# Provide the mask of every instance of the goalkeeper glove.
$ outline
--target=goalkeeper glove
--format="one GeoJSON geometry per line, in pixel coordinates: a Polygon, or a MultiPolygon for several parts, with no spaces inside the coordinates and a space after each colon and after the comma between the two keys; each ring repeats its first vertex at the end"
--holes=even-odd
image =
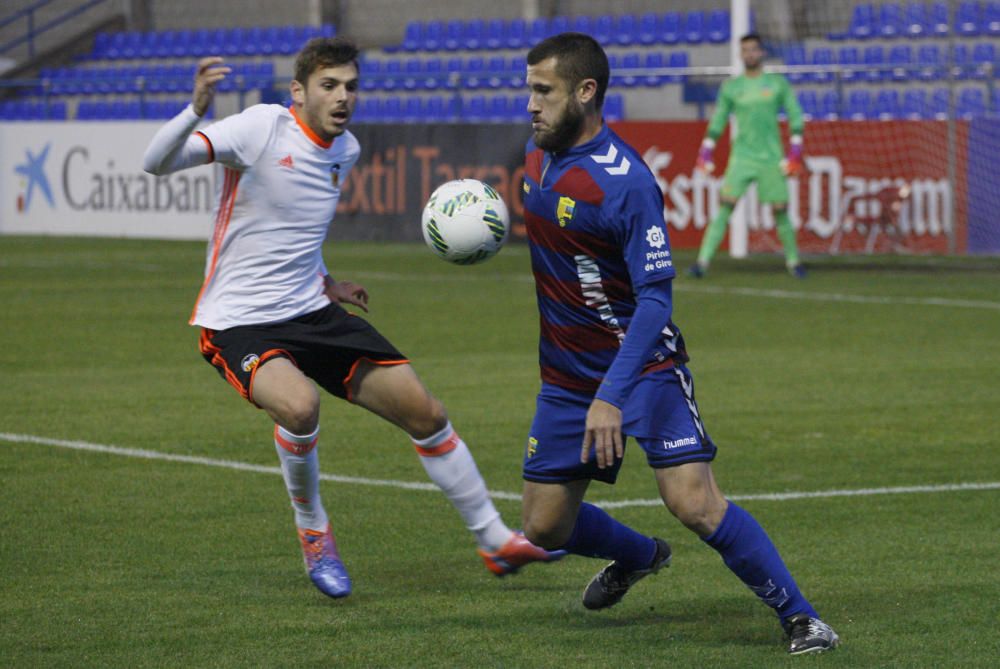
{"type": "Polygon", "coordinates": [[[715,167],[713,160],[713,155],[715,144],[714,140],[706,137],[701,145],[695,167],[696,170],[706,174],[710,174],[714,171],[715,167]]]}
{"type": "Polygon", "coordinates": [[[800,176],[805,170],[803,159],[803,145],[801,135],[793,135],[790,140],[788,151],[785,158],[781,164],[782,170],[786,176],[800,176]]]}

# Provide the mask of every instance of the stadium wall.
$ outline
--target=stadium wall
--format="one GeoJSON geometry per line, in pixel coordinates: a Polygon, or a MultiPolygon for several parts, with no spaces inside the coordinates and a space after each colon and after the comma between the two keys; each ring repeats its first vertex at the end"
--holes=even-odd
{"type": "MultiPolygon", "coordinates": [[[[957,253],[1000,253],[1000,203],[990,201],[1000,174],[994,157],[1000,142],[1000,121],[961,122],[958,127],[959,161],[955,186],[949,183],[946,162],[929,155],[943,144],[946,122],[811,122],[806,129],[809,175],[791,181],[791,216],[806,253],[896,252],[942,254],[949,252],[949,236],[953,234],[957,253]],[[896,157],[891,164],[867,161],[856,147],[877,142],[880,150],[896,157]],[[908,185],[908,198],[891,198],[900,185],[908,185]]],[[[141,171],[141,153],[160,124],[153,122],[30,124],[0,126],[0,234],[86,235],[206,240],[220,180],[209,165],[158,179],[141,171]]],[[[436,185],[453,178],[472,177],[492,183],[509,203],[515,235],[523,234],[521,200],[523,149],[529,130],[522,124],[443,125],[358,125],[352,129],[365,149],[362,159],[346,180],[331,237],[340,239],[417,241],[421,238],[418,222],[423,203],[436,185]]],[[[718,210],[721,176],[728,154],[728,137],[721,138],[716,155],[721,170],[710,178],[692,171],[705,122],[621,122],[612,127],[641,153],[664,191],[664,212],[674,248],[696,248],[704,228],[718,210]]],[[[751,191],[749,228],[757,249],[779,249],[769,209],[759,206],[751,191]]]]}

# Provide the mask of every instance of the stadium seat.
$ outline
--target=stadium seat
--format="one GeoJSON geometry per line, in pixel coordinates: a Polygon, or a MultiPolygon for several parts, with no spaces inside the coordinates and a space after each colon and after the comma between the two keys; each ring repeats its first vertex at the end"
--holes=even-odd
{"type": "Polygon", "coordinates": [[[546,28],[545,35],[546,38],[554,35],[563,33],[571,30],[571,24],[569,18],[565,16],[556,16],[551,18],[546,28]]]}
{"type": "Polygon", "coordinates": [[[412,92],[417,90],[422,86],[423,80],[423,61],[418,58],[407,58],[403,64],[403,77],[400,83],[401,88],[406,91],[412,92]]]}
{"type": "Polygon", "coordinates": [[[440,58],[430,58],[423,62],[423,76],[421,79],[419,87],[423,90],[428,91],[434,91],[444,87],[446,77],[444,67],[444,61],[440,58]]]}
{"type": "Polygon", "coordinates": [[[603,46],[608,46],[612,44],[614,40],[614,20],[612,16],[608,15],[602,15],[595,18],[593,25],[593,29],[592,36],[603,46]]]}
{"type": "Polygon", "coordinates": [[[620,58],[618,54],[612,53],[607,55],[610,74],[609,85],[613,88],[624,87],[624,78],[621,67],[620,58]]]}
{"type": "Polygon", "coordinates": [[[864,72],[864,79],[870,82],[877,82],[885,78],[886,72],[876,66],[885,65],[885,58],[882,46],[869,46],[864,48],[863,57],[863,64],[872,68],[864,72]]]}
{"type": "Polygon", "coordinates": [[[818,118],[818,110],[819,104],[817,91],[810,89],[800,90],[797,95],[799,103],[805,116],[809,120],[818,118]]]}
{"type": "Polygon", "coordinates": [[[880,5],[877,27],[879,36],[885,39],[892,39],[900,37],[905,34],[903,12],[901,6],[895,2],[888,2],[880,5]]]}
{"type": "MultiPolygon", "coordinates": [[[[789,66],[801,66],[806,65],[806,55],[805,48],[800,45],[791,45],[785,49],[784,54],[785,64],[789,66]]],[[[793,83],[799,83],[807,81],[811,78],[809,73],[801,72],[789,72],[787,75],[788,80],[793,83]]]]}
{"type": "MultiPolygon", "coordinates": [[[[403,50],[410,52],[414,52],[421,49],[424,41],[423,28],[423,23],[419,21],[411,21],[406,25],[402,45],[403,50]]],[[[375,110],[371,109],[372,117],[374,117],[375,110]]]]}
{"type": "Polygon", "coordinates": [[[645,46],[649,46],[657,43],[659,39],[658,23],[659,19],[655,13],[646,13],[640,16],[637,28],[637,37],[640,44],[645,46]]]}
{"type": "Polygon", "coordinates": [[[700,44],[704,42],[706,37],[705,30],[705,26],[707,18],[705,12],[701,11],[689,11],[684,19],[683,28],[683,34],[685,42],[689,44],[700,44]]]}
{"type": "Polygon", "coordinates": [[[486,113],[486,120],[489,122],[498,123],[505,122],[510,118],[509,101],[508,96],[498,94],[489,98],[486,113]]]}
{"type": "Polygon", "coordinates": [[[463,69],[462,84],[466,89],[473,90],[487,86],[487,77],[485,71],[485,60],[481,57],[471,57],[465,61],[463,69]]]}
{"type": "Polygon", "coordinates": [[[423,24],[423,38],[420,49],[426,51],[436,51],[443,48],[444,30],[444,23],[439,20],[429,20],[423,24]]]}
{"type": "MultiPolygon", "coordinates": [[[[834,56],[832,48],[822,47],[818,47],[813,50],[811,57],[811,64],[821,67],[828,67],[834,65],[834,56]]],[[[817,71],[812,74],[812,79],[817,82],[822,83],[828,83],[834,80],[834,73],[831,71],[817,71]]]]}
{"type": "Polygon", "coordinates": [[[618,16],[615,27],[614,43],[620,46],[631,46],[638,43],[638,28],[635,15],[629,14],[623,14],[618,16]]]}
{"type": "Polygon", "coordinates": [[[505,44],[506,22],[501,19],[492,19],[487,22],[484,40],[485,49],[494,50],[504,48],[505,44]]]}
{"type": "Polygon", "coordinates": [[[980,5],[978,0],[971,1],[965,0],[958,5],[955,14],[954,28],[957,35],[965,37],[975,37],[981,34],[983,18],[980,5]]]}
{"type": "Polygon", "coordinates": [[[950,96],[947,88],[937,88],[932,91],[929,103],[931,107],[929,111],[932,118],[940,120],[948,118],[950,106],[950,96]]]}
{"type": "Polygon", "coordinates": [[[920,79],[926,81],[931,81],[939,79],[943,76],[945,59],[941,47],[935,44],[920,46],[917,51],[917,65],[916,76],[920,79]]]}
{"type": "Polygon", "coordinates": [[[486,63],[485,70],[487,74],[486,82],[486,86],[492,89],[499,89],[508,86],[508,78],[507,59],[502,56],[494,56],[486,63]]]}
{"type": "Polygon", "coordinates": [[[968,44],[962,43],[955,43],[952,48],[951,59],[952,70],[951,72],[953,77],[960,80],[968,79],[972,74],[974,67],[972,61],[972,55],[968,44]]]}
{"type": "Polygon", "coordinates": [[[958,117],[966,120],[986,115],[987,106],[985,93],[982,88],[976,87],[974,88],[964,88],[959,91],[958,96],[956,112],[958,117]]]}
{"type": "Polygon", "coordinates": [[[629,52],[624,54],[621,60],[620,66],[622,73],[622,84],[627,88],[632,88],[637,86],[641,83],[639,75],[636,73],[642,66],[641,54],[638,52],[629,52]]]}
{"type": "MultiPolygon", "coordinates": [[[[643,67],[648,70],[656,70],[665,67],[665,62],[664,53],[660,51],[651,51],[646,53],[643,67]]],[[[649,73],[640,78],[640,84],[649,87],[657,87],[668,80],[666,75],[649,73]]]]}
{"type": "Polygon", "coordinates": [[[927,92],[923,89],[907,89],[903,95],[901,111],[903,118],[914,120],[927,119],[932,117],[927,100],[927,92]]]}
{"type": "MultiPolygon", "coordinates": [[[[849,67],[861,65],[860,53],[858,48],[853,46],[839,47],[837,55],[837,61],[839,65],[849,67]]],[[[856,70],[843,70],[840,74],[842,82],[849,83],[859,81],[864,79],[864,73],[856,70]]]]}
{"type": "Polygon", "coordinates": [[[424,121],[432,123],[440,123],[446,121],[445,110],[445,99],[441,96],[431,96],[424,99],[424,121]]]}
{"type": "Polygon", "coordinates": [[[384,123],[401,123],[403,115],[403,108],[402,99],[396,96],[385,98],[384,103],[381,109],[381,116],[384,123]]]}
{"type": "Polygon", "coordinates": [[[839,93],[835,90],[827,90],[820,96],[817,111],[818,117],[827,120],[833,120],[838,118],[840,114],[841,103],[839,93]]]}
{"type": "Polygon", "coordinates": [[[388,91],[394,91],[400,88],[402,84],[402,71],[403,67],[400,60],[394,58],[383,61],[383,77],[381,80],[381,90],[388,91]]]}
{"type": "MultiPolygon", "coordinates": [[[[539,43],[548,36],[548,20],[544,17],[539,17],[530,21],[527,28],[526,38],[527,46],[532,47],[539,43]]],[[[484,100],[482,114],[485,114],[485,102],[484,100]]]]}
{"type": "Polygon", "coordinates": [[[991,1],[985,5],[983,13],[983,20],[982,24],[986,35],[994,37],[1000,37],[1000,2],[996,1],[991,1]]]}
{"type": "MultiPolygon", "coordinates": [[[[670,54],[667,65],[671,68],[686,68],[690,65],[688,52],[684,51],[675,51],[670,54]]],[[[671,83],[680,83],[686,81],[686,75],[678,74],[672,74],[667,77],[667,81],[671,83]]]]}
{"type": "Polygon", "coordinates": [[[418,97],[407,97],[404,102],[401,117],[402,122],[410,124],[415,123],[420,123],[425,122],[424,107],[422,99],[418,97]]]}
{"type": "Polygon", "coordinates": [[[850,92],[847,101],[845,112],[846,119],[855,120],[864,120],[873,118],[874,114],[871,97],[871,93],[867,90],[855,90],[850,92]]]}
{"type": "Polygon", "coordinates": [[[613,122],[625,119],[625,107],[623,95],[618,94],[611,94],[606,97],[603,111],[603,115],[606,121],[613,122]]]}
{"type": "Polygon", "coordinates": [[[679,43],[682,37],[682,18],[680,13],[676,12],[668,12],[662,16],[659,26],[659,32],[658,41],[664,44],[671,45],[679,43]]]}
{"type": "Polygon", "coordinates": [[[715,44],[727,43],[730,39],[731,35],[731,18],[728,10],[713,10],[708,14],[706,31],[708,42],[715,44]]]}
{"type": "Polygon", "coordinates": [[[944,37],[950,35],[950,29],[949,8],[947,3],[942,1],[936,1],[931,4],[930,9],[930,20],[929,24],[930,32],[929,37],[944,37]]]}
{"type": "Polygon", "coordinates": [[[874,34],[875,22],[875,15],[873,6],[870,4],[859,4],[854,7],[847,33],[847,36],[853,39],[864,40],[871,38],[874,34]]]}
{"type": "Polygon", "coordinates": [[[973,67],[972,77],[979,79],[989,79],[994,77],[997,63],[997,53],[995,44],[992,42],[976,43],[973,47],[971,58],[973,67]]]}
{"type": "Polygon", "coordinates": [[[486,47],[486,21],[482,19],[474,19],[465,23],[462,34],[462,48],[469,50],[477,50],[486,47]]]}
{"type": "Polygon", "coordinates": [[[463,59],[458,57],[450,57],[445,64],[445,81],[444,88],[451,90],[456,90],[461,86],[463,78],[463,73],[465,65],[463,59]]]}
{"type": "Polygon", "coordinates": [[[908,37],[912,39],[918,39],[927,37],[930,31],[930,19],[925,2],[910,2],[906,7],[903,20],[903,33],[908,37]]]}
{"type": "Polygon", "coordinates": [[[511,49],[520,49],[527,46],[527,25],[524,19],[513,19],[507,24],[507,28],[505,40],[505,47],[511,49]]]}
{"type": "Polygon", "coordinates": [[[381,83],[380,77],[382,72],[382,63],[378,60],[374,60],[362,59],[359,64],[360,72],[360,87],[363,92],[371,92],[376,90],[380,87],[381,83]]]}
{"type": "Polygon", "coordinates": [[[913,62],[913,55],[911,46],[906,45],[894,46],[889,50],[887,61],[891,69],[891,78],[895,81],[905,81],[910,78],[913,62]]]}
{"type": "Polygon", "coordinates": [[[466,98],[463,103],[461,121],[469,123],[481,123],[485,121],[487,117],[487,102],[485,97],[481,95],[473,95],[466,98]]]}
{"type": "Polygon", "coordinates": [[[993,90],[991,104],[991,108],[988,114],[993,118],[1000,118],[1000,87],[994,87],[993,90]]]}
{"type": "Polygon", "coordinates": [[[882,89],[877,94],[873,103],[873,112],[876,119],[883,120],[891,120],[900,118],[902,114],[899,91],[895,89],[882,89]]]}
{"type": "Polygon", "coordinates": [[[524,55],[516,55],[510,57],[507,67],[507,86],[511,88],[521,89],[525,86],[526,66],[526,60],[524,55]]]}
{"type": "Polygon", "coordinates": [[[463,47],[464,22],[460,20],[449,20],[445,25],[443,44],[444,49],[448,51],[456,51],[463,47]]]}

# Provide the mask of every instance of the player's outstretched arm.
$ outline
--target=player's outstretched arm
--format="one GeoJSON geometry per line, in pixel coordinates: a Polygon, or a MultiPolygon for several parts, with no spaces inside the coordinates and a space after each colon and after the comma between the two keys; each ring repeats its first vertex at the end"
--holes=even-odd
{"type": "Polygon", "coordinates": [[[190,167],[204,164],[214,159],[211,147],[204,138],[192,134],[214,98],[215,86],[230,72],[230,68],[221,65],[223,59],[216,57],[201,59],[197,68],[192,103],[164,125],[154,136],[146,150],[143,160],[144,170],[154,175],[164,175],[190,167]]]}

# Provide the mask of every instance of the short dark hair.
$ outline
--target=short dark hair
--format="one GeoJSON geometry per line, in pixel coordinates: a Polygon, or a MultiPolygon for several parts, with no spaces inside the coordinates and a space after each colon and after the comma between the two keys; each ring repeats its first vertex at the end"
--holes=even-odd
{"type": "Polygon", "coordinates": [[[527,64],[535,65],[551,57],[556,57],[556,74],[574,88],[584,79],[594,79],[597,84],[595,102],[598,109],[602,108],[609,79],[609,66],[607,56],[598,42],[592,37],[582,33],[568,32],[552,36],[540,42],[527,53],[527,64]]]}
{"type": "Polygon", "coordinates": [[[741,44],[748,41],[756,41],[758,45],[763,48],[763,41],[760,35],[756,33],[752,32],[744,35],[739,39],[741,44]]]}
{"type": "Polygon", "coordinates": [[[352,63],[360,70],[358,63],[359,50],[356,44],[348,39],[340,37],[330,38],[317,37],[309,40],[296,56],[294,71],[294,78],[302,84],[306,84],[309,76],[318,69],[333,67],[352,63]]]}

